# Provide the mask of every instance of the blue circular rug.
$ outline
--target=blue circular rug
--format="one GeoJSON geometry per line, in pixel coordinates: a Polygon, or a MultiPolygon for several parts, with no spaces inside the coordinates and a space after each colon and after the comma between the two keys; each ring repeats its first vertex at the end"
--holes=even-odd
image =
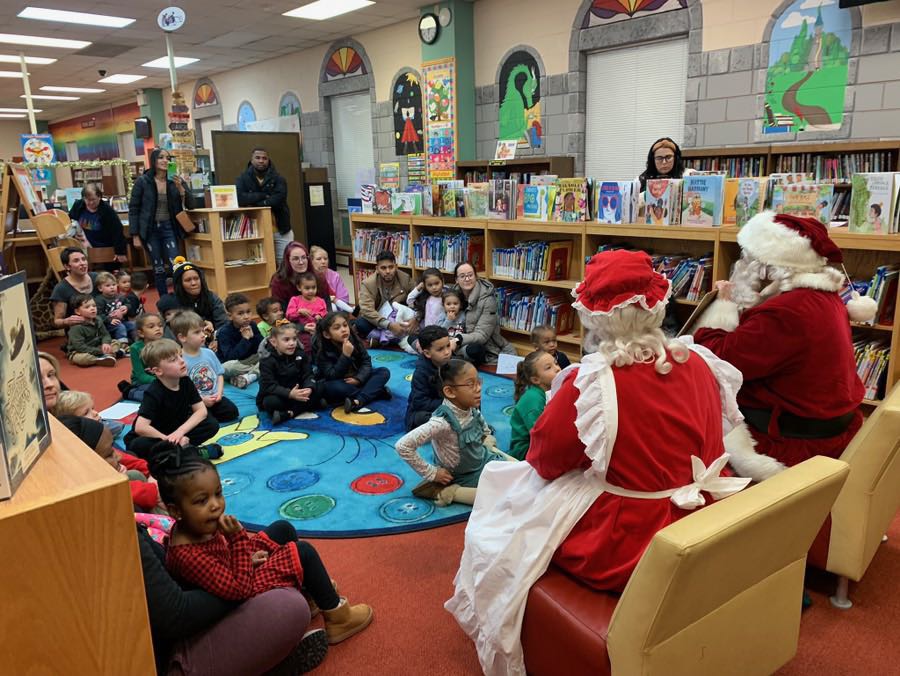
{"type": "MultiPolygon", "coordinates": [[[[227,511],[249,527],[264,526],[277,519],[288,519],[303,537],[359,537],[417,531],[466,520],[471,508],[454,504],[443,508],[412,496],[411,491],[422,479],[395,453],[394,442],[405,433],[404,421],[410,382],[417,358],[398,352],[372,350],[373,366],[386,366],[391,372],[389,386],[394,396],[391,401],[380,401],[357,413],[345,415],[342,408],[322,410],[273,427],[267,415],[258,413],[255,403],[256,383],[242,391],[227,385],[225,393],[239,408],[241,419],[223,426],[215,440],[226,452],[218,467],[227,501],[227,511]]],[[[494,429],[501,450],[508,448],[510,431],[509,422],[513,392],[513,381],[483,372],[484,385],[481,411],[494,429]]],[[[419,448],[426,460],[433,461],[431,445],[419,448]]]]}

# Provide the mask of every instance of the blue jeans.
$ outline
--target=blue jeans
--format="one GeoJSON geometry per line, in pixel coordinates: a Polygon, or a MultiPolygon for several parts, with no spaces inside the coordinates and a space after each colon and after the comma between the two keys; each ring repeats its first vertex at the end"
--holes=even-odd
{"type": "Polygon", "coordinates": [[[171,221],[163,221],[150,228],[149,237],[142,242],[151,260],[154,272],[155,287],[161,296],[167,293],[166,279],[167,275],[171,275],[172,267],[172,262],[179,254],[177,238],[171,221]]]}
{"type": "Polygon", "coordinates": [[[132,335],[135,330],[135,322],[126,319],[117,325],[111,325],[107,327],[110,334],[113,339],[125,342],[131,339],[132,335]]]}
{"type": "Polygon", "coordinates": [[[346,398],[357,399],[363,407],[380,397],[390,376],[390,371],[384,367],[373,368],[368,380],[359,387],[348,384],[341,380],[329,380],[324,383],[325,398],[330,403],[342,403],[346,398]]]}

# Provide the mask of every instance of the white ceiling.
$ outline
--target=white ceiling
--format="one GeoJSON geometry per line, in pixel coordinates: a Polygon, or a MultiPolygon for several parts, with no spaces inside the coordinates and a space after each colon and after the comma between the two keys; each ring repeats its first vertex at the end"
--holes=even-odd
{"type": "MultiPolygon", "coordinates": [[[[112,103],[130,99],[137,88],[169,87],[169,70],[144,68],[140,64],[166,55],[164,35],[155,22],[159,11],[173,3],[130,0],[99,2],[88,0],[0,0],[0,32],[92,41],[92,45],[80,51],[50,48],[24,47],[24,55],[57,58],[56,64],[29,67],[32,93],[39,94],[42,85],[106,88],[103,94],[72,94],[83,97],[78,101],[35,101],[35,107],[44,111],[35,116],[43,120],[55,120],[103,108],[112,103]],[[26,5],[133,18],[136,22],[125,28],[117,29],[23,19],[16,16],[26,5]],[[100,68],[108,71],[108,75],[119,73],[146,75],[145,79],[126,85],[98,84],[100,68]]],[[[283,12],[308,4],[310,0],[182,0],[179,4],[187,13],[186,25],[172,35],[176,56],[195,57],[201,61],[177,69],[179,80],[187,81],[255,63],[418,16],[423,0],[377,0],[374,5],[324,21],[314,21],[282,16],[283,12]]],[[[0,78],[0,107],[25,108],[22,79],[0,78]]],[[[0,54],[17,54],[21,46],[0,44],[0,54]]],[[[0,70],[19,70],[18,64],[0,64],[0,70]]]]}

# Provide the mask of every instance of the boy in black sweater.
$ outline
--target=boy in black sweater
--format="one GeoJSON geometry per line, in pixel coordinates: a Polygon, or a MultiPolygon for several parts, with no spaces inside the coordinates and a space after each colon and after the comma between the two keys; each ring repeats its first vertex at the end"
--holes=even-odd
{"type": "Polygon", "coordinates": [[[223,365],[226,379],[234,386],[243,389],[256,380],[259,374],[259,361],[258,348],[263,339],[256,324],[252,320],[253,313],[248,297],[242,293],[231,293],[225,298],[224,305],[230,321],[216,331],[217,348],[215,353],[223,365]]]}
{"type": "Polygon", "coordinates": [[[279,320],[271,330],[268,340],[271,347],[270,354],[261,359],[259,366],[259,389],[256,399],[257,407],[271,416],[274,425],[305,412],[311,411],[321,407],[322,387],[314,379],[309,358],[303,349],[299,349],[297,326],[285,320],[279,320]]]}
{"type": "MultiPolygon", "coordinates": [[[[153,448],[161,439],[183,446],[189,444],[198,446],[218,433],[219,423],[207,410],[195,386],[187,374],[187,368],[179,345],[174,341],[164,338],[147,344],[142,351],[141,357],[146,369],[157,378],[147,390],[141,403],[133,429],[125,437],[126,448],[143,459],[149,459],[153,448]]],[[[206,458],[216,459],[222,456],[222,448],[217,443],[199,447],[206,458]]]]}
{"type": "Polygon", "coordinates": [[[427,422],[436,408],[442,403],[443,397],[438,380],[438,369],[450,360],[453,354],[452,345],[447,328],[436,325],[430,325],[422,329],[418,336],[418,344],[423,354],[419,359],[413,375],[405,420],[406,427],[409,431],[427,422]]]}

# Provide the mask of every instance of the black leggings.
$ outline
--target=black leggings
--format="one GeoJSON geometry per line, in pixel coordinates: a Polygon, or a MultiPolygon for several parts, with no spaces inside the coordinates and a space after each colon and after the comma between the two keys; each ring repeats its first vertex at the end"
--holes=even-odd
{"type": "Polygon", "coordinates": [[[334,609],[339,605],[340,599],[334,589],[330,577],[315,548],[307,542],[299,540],[295,529],[287,520],[277,520],[262,530],[268,537],[278,544],[285,545],[292,543],[296,546],[303,570],[303,587],[321,609],[334,609]]]}
{"type": "MultiPolygon", "coordinates": [[[[145,460],[149,460],[152,454],[152,449],[162,439],[138,436],[133,429],[125,435],[126,450],[145,460]]],[[[207,418],[187,433],[191,445],[200,446],[219,432],[219,421],[208,412],[207,418]]]]}

